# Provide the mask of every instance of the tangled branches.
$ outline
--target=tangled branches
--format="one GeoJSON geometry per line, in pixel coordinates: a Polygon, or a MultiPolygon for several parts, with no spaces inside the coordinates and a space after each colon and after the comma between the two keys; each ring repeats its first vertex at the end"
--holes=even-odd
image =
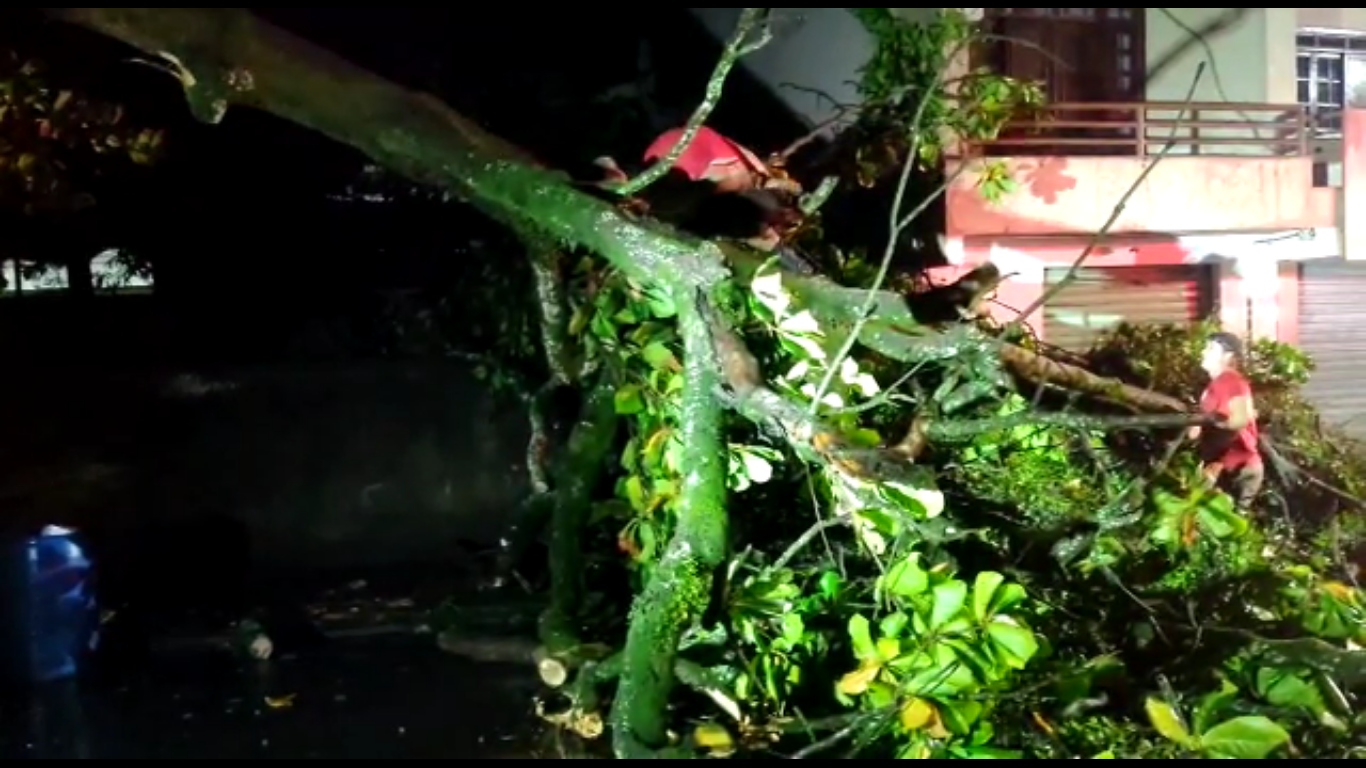
{"type": "MultiPolygon", "coordinates": [[[[310,126],[412,178],[446,187],[515,231],[541,256],[549,244],[587,256],[539,287],[554,328],[544,336],[554,372],[590,392],[564,453],[550,464],[544,496],[553,518],[552,603],[542,623],[546,680],[569,692],[576,722],[591,722],[615,680],[609,723],[620,758],[758,752],[906,758],[1356,756],[1364,725],[1354,699],[1366,676],[1355,642],[1366,642],[1359,591],[1330,572],[1345,532],[1327,523],[1336,539],[1299,547],[1270,524],[1238,514],[1226,497],[1205,487],[1188,457],[1152,447],[1171,443],[1153,424],[1184,424],[1181,401],[1042,356],[969,324],[943,329],[918,325],[900,294],[773,272],[751,255],[640,223],[578,193],[464,116],[349,65],[236,9],[61,9],[62,16],[176,60],[189,98],[211,116],[244,103],[310,126]],[[619,606],[593,608],[592,595],[618,593],[634,593],[626,626],[619,606]]],[[[903,135],[902,168],[928,161],[916,130],[903,135]]],[[[1361,479],[1342,476],[1335,485],[1351,496],[1361,479]]],[[[932,93],[945,110],[966,106],[932,93]]]]}

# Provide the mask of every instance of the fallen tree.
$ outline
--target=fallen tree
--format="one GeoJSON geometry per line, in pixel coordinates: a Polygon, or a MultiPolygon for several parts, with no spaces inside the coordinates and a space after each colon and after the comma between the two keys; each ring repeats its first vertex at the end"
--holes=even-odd
{"type": "MultiPolygon", "coordinates": [[[[519,234],[537,271],[549,383],[583,388],[585,404],[565,448],[547,459],[524,528],[550,518],[552,601],[542,620],[541,675],[572,693],[573,723],[592,721],[602,688],[617,681],[609,723],[617,757],[681,756],[803,741],[798,757],[840,747],[857,754],[911,757],[1266,757],[1288,749],[1323,757],[1352,756],[1359,725],[1350,688],[1366,677],[1349,641],[1362,638],[1357,591],[1320,573],[1332,564],[1295,549],[1300,565],[1240,515],[1169,451],[1126,462],[1108,432],[1190,425],[1182,400],[1054,359],[969,323],[934,329],[917,323],[904,295],[880,289],[888,258],[869,287],[776,272],[757,254],[684,236],[581,194],[533,158],[428,96],[407,91],[238,9],[52,9],[54,16],[125,41],[158,58],[182,82],[193,113],[212,123],[237,105],[269,111],[358,149],[396,173],[448,189],[519,234]],[[621,630],[588,611],[584,544],[594,517],[623,520],[617,538],[639,583],[620,652],[586,642],[621,630]],[[727,728],[673,688],[676,679],[731,719],[727,728]],[[675,707],[704,719],[686,739],[673,732],[675,707]],[[616,479],[615,503],[599,504],[596,481],[610,470],[616,479]],[[1055,405],[1079,399],[1104,404],[1097,415],[1055,405]],[[732,518],[727,501],[743,494],[752,512],[732,518]],[[575,252],[606,260],[576,265],[575,252]]],[[[865,13],[873,32],[924,59],[874,115],[908,134],[899,190],[960,106],[997,80],[945,82],[944,57],[972,41],[972,25],[952,14],[922,29],[865,13]]],[[[726,55],[742,54],[758,30],[740,29],[726,55]]],[[[910,219],[893,207],[891,248],[910,219]]]]}

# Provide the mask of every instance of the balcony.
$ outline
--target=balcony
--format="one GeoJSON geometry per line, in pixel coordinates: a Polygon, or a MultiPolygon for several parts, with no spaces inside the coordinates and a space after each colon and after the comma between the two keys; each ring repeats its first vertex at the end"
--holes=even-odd
{"type": "Polygon", "coordinates": [[[1132,184],[1167,146],[1166,155],[1137,187],[1111,231],[1117,233],[1201,233],[1303,229],[1337,225],[1335,191],[1314,186],[1311,127],[1302,107],[1269,104],[1148,102],[1144,103],[1049,104],[1035,119],[1010,124],[996,140],[963,147],[964,160],[1004,160],[1020,186],[996,204],[986,203],[975,189],[979,177],[973,169],[963,173],[948,190],[947,230],[951,236],[1040,236],[1090,233],[1100,227],[1132,184]]]}

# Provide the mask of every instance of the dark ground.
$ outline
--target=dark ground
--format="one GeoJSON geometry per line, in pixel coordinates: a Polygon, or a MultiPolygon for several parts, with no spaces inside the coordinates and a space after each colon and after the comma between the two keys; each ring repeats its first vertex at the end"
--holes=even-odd
{"type": "Polygon", "coordinates": [[[440,651],[431,632],[415,631],[430,617],[422,604],[389,591],[352,581],[298,607],[310,624],[329,634],[301,643],[276,635],[277,657],[260,663],[228,650],[226,631],[206,634],[200,621],[193,631],[176,633],[164,623],[139,653],[109,656],[116,642],[117,615],[108,625],[104,654],[81,681],[53,684],[0,699],[0,759],[299,759],[564,758],[565,750],[532,712],[538,687],[532,664],[501,664],[464,659],[440,651]]]}
{"type": "Polygon", "coordinates": [[[429,636],[394,635],[333,641],[320,649],[292,659],[253,662],[206,650],[166,659],[118,684],[92,685],[57,684],[34,692],[27,700],[10,699],[0,710],[0,759],[346,759],[517,758],[551,756],[529,731],[536,723],[529,709],[537,686],[530,668],[468,662],[439,652],[429,636]]]}

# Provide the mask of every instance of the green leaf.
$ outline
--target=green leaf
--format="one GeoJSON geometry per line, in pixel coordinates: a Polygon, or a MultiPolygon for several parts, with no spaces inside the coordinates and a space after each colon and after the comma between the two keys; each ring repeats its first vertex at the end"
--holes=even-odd
{"type": "Polygon", "coordinates": [[[882,436],[875,430],[867,428],[857,428],[846,434],[851,443],[859,447],[872,448],[878,447],[882,442],[882,436]]]}
{"type": "Polygon", "coordinates": [[[1222,722],[1204,733],[1200,739],[1202,749],[1208,753],[1231,759],[1264,759],[1272,752],[1290,741],[1290,735],[1279,725],[1265,716],[1253,715],[1238,717],[1222,722]]]}
{"type": "Polygon", "coordinates": [[[869,620],[860,614],[856,614],[849,619],[848,628],[848,633],[853,646],[854,654],[860,659],[877,659],[877,650],[871,636],[869,620]]]}
{"type": "Polygon", "coordinates": [[[1193,728],[1198,732],[1204,731],[1237,696],[1238,688],[1226,679],[1221,679],[1221,688],[1202,697],[1193,714],[1192,721],[1193,728]]]}
{"type": "Polygon", "coordinates": [[[672,351],[662,342],[656,341],[648,344],[641,350],[641,356],[652,369],[664,371],[676,370],[679,364],[672,351]]]}
{"type": "Polygon", "coordinates": [[[624,480],[624,489],[627,500],[633,509],[638,512],[644,512],[646,508],[646,496],[642,481],[639,476],[633,475],[624,480]]]}
{"type": "Polygon", "coordinates": [[[1014,669],[1021,669],[1038,652],[1038,642],[1031,631],[1018,625],[1004,617],[1000,617],[988,624],[987,633],[996,648],[1003,652],[1003,663],[1014,669]]]}
{"type": "Polygon", "coordinates": [[[968,591],[966,583],[960,580],[955,579],[950,581],[938,584],[933,589],[934,600],[929,624],[929,628],[933,630],[941,627],[957,615],[965,605],[968,591]]]}
{"type": "Polygon", "coordinates": [[[639,386],[635,384],[628,384],[617,390],[614,395],[614,410],[619,415],[632,415],[642,412],[646,406],[643,395],[639,386]]]}
{"type": "Polygon", "coordinates": [[[658,538],[655,526],[648,521],[641,521],[636,530],[638,542],[640,549],[639,560],[646,562],[653,560],[655,555],[658,538]]]}
{"type": "Polygon", "coordinates": [[[878,660],[884,662],[895,659],[900,654],[901,648],[901,644],[896,637],[884,637],[877,638],[875,645],[878,660]]]}
{"type": "Polygon", "coordinates": [[[1152,725],[1164,738],[1184,747],[1191,747],[1193,739],[1183,723],[1179,714],[1171,705],[1161,699],[1154,697],[1148,697],[1145,701],[1145,710],[1152,725]]]}
{"type": "Polygon", "coordinates": [[[889,614],[882,619],[879,624],[880,634],[886,637],[890,637],[894,638],[899,637],[909,621],[909,617],[904,612],[896,611],[889,614]]]}
{"type": "Polygon", "coordinates": [[[639,442],[635,437],[631,437],[622,451],[620,459],[620,467],[627,472],[634,472],[639,456],[639,442]]]}
{"type": "Polygon", "coordinates": [[[918,556],[914,553],[892,565],[883,578],[883,587],[892,594],[903,597],[913,597],[923,593],[929,586],[928,574],[918,565],[918,556]]]}
{"type": "Polygon", "coordinates": [[[617,330],[609,318],[600,312],[595,312],[590,320],[589,327],[592,334],[605,342],[609,342],[614,341],[617,337],[617,330]]]}
{"type": "Polygon", "coordinates": [[[922,467],[917,466],[909,468],[917,473],[915,485],[900,482],[886,481],[878,488],[883,496],[893,503],[902,507],[909,515],[931,519],[937,517],[944,511],[945,502],[943,493],[935,487],[933,477],[922,467]]]}
{"type": "Polygon", "coordinates": [[[838,572],[832,571],[826,571],[819,577],[819,590],[822,596],[828,599],[833,599],[838,596],[842,586],[842,580],[838,572]]]}
{"type": "Polygon", "coordinates": [[[646,300],[654,317],[661,319],[673,318],[677,312],[675,304],[672,299],[664,289],[652,286],[644,290],[646,300]]]}
{"type": "Polygon", "coordinates": [[[1318,687],[1294,675],[1290,671],[1272,668],[1260,668],[1256,674],[1256,687],[1259,694],[1273,705],[1283,707],[1298,707],[1303,708],[1316,715],[1322,714],[1327,709],[1318,687]]]}
{"type": "Polygon", "coordinates": [[[959,735],[966,735],[970,730],[972,725],[980,716],[984,708],[980,702],[971,700],[961,701],[951,700],[942,702],[941,701],[939,711],[944,724],[949,731],[959,735]]]}
{"type": "Polygon", "coordinates": [[[973,594],[973,615],[979,621],[985,621],[989,614],[996,591],[1004,582],[1005,578],[1002,574],[991,571],[984,571],[978,573],[974,581],[973,594]]]}
{"type": "Polygon", "coordinates": [[[907,665],[914,671],[904,679],[904,689],[913,695],[927,697],[947,697],[975,687],[979,684],[970,666],[961,659],[953,647],[945,642],[934,645],[926,652],[904,657],[895,661],[893,666],[907,665]]]}

